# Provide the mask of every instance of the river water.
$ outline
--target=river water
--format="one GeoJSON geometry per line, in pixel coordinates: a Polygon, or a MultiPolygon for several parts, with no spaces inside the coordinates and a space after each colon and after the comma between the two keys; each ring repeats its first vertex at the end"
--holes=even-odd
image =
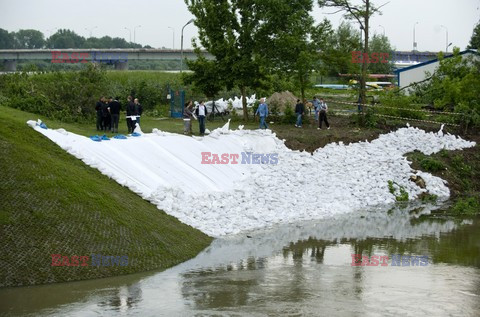
{"type": "Polygon", "coordinates": [[[281,315],[298,316],[480,316],[480,218],[458,219],[426,216],[420,207],[406,209],[376,210],[339,216],[330,219],[285,225],[215,240],[210,246],[195,258],[168,270],[104,279],[30,287],[0,289],[0,312],[6,315],[19,316],[273,316],[281,315]],[[352,253],[367,256],[389,256],[389,260],[384,260],[384,266],[352,266],[352,253]],[[408,256],[424,257],[417,263],[409,260],[408,256]]]}

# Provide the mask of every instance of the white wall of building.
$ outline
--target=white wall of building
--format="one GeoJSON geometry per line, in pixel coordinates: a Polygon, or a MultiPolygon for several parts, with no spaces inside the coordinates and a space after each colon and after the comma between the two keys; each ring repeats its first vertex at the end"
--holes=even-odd
{"type": "MultiPolygon", "coordinates": [[[[429,63],[428,62],[424,64],[420,64],[416,67],[412,67],[411,69],[407,69],[399,71],[398,84],[400,89],[408,86],[414,83],[421,82],[427,78],[426,72],[429,72],[431,76],[439,66],[439,60],[429,63]]],[[[478,59],[478,55],[468,52],[462,55],[463,58],[474,55],[478,59]]],[[[410,88],[406,88],[406,92],[408,95],[410,88]]]]}

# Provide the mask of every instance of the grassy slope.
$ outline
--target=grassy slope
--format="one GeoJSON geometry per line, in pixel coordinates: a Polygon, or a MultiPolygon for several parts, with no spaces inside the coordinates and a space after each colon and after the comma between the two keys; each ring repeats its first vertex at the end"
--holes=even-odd
{"type": "MultiPolygon", "coordinates": [[[[210,243],[211,238],[169,216],[135,194],[65,152],[49,140],[26,125],[25,121],[39,116],[0,106],[0,153],[0,198],[0,236],[2,240],[0,247],[0,286],[25,285],[103,277],[169,267],[193,257],[210,243]],[[129,265],[109,267],[51,267],[51,254],[74,255],[90,255],[94,253],[106,255],[129,255],[129,265]]],[[[76,126],[61,124],[68,129],[76,126]]],[[[83,129],[78,126],[74,131],[78,132],[83,129]]]]}

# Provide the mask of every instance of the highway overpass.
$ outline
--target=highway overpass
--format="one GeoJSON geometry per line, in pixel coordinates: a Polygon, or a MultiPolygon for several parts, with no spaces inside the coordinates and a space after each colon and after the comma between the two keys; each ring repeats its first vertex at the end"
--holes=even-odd
{"type": "MultiPolygon", "coordinates": [[[[160,49],[9,49],[0,50],[0,63],[3,62],[4,67],[4,71],[16,71],[17,61],[33,61],[38,60],[49,61],[53,63],[85,63],[90,62],[105,63],[114,65],[116,70],[128,70],[128,61],[145,60],[155,61],[156,60],[181,60],[182,50],[160,49]]],[[[436,58],[438,53],[434,52],[402,51],[395,51],[390,57],[396,65],[403,63],[407,66],[416,63],[428,61],[436,58]]],[[[192,60],[197,58],[193,50],[188,50],[183,50],[184,59],[192,60]]],[[[212,55],[205,51],[204,54],[209,59],[213,59],[212,55]]]]}
{"type": "MultiPolygon", "coordinates": [[[[30,61],[41,60],[59,64],[66,63],[85,63],[92,62],[112,64],[119,70],[128,70],[128,61],[147,60],[153,61],[158,60],[182,60],[182,50],[160,49],[8,49],[4,49],[0,51],[0,62],[3,62],[4,67],[4,71],[16,71],[17,61],[30,61]]],[[[197,58],[193,50],[183,50],[184,59],[193,60],[197,58]]],[[[205,56],[209,59],[214,58],[210,53],[204,52],[205,56]]]]}

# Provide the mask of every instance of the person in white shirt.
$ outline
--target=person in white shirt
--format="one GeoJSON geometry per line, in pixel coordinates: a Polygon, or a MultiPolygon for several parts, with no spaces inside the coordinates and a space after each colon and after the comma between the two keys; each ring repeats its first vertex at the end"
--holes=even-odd
{"type": "Polygon", "coordinates": [[[204,135],[205,131],[205,119],[208,113],[207,109],[204,104],[204,101],[202,100],[196,110],[196,114],[198,118],[199,123],[200,135],[204,135]]]}

